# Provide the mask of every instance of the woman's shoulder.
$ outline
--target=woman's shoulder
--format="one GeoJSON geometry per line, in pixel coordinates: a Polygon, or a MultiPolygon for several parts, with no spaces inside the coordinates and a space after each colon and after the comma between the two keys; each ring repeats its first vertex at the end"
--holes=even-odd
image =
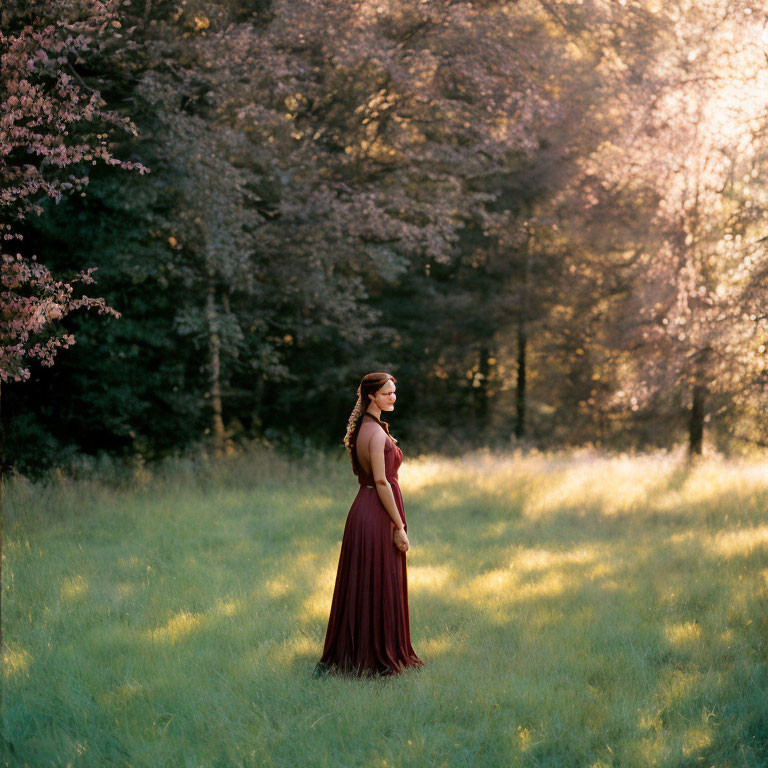
{"type": "MultiPolygon", "coordinates": [[[[370,434],[371,443],[372,445],[374,441],[380,445],[383,445],[385,451],[390,450],[394,447],[396,441],[380,426],[370,421],[371,427],[364,432],[367,438],[370,434]]],[[[363,428],[361,428],[360,433],[363,434],[363,428]]]]}
{"type": "Polygon", "coordinates": [[[385,429],[378,422],[368,419],[364,419],[360,428],[360,432],[364,432],[372,434],[380,433],[388,438],[390,437],[385,429]]]}

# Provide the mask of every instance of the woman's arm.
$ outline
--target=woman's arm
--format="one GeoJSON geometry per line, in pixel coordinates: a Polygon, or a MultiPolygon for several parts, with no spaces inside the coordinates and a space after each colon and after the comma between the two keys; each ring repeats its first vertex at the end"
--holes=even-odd
{"type": "Polygon", "coordinates": [[[403,523],[398,510],[390,483],[386,478],[384,449],[387,437],[383,431],[378,428],[371,439],[369,447],[372,473],[376,484],[377,493],[397,529],[404,529],[403,523]]]}

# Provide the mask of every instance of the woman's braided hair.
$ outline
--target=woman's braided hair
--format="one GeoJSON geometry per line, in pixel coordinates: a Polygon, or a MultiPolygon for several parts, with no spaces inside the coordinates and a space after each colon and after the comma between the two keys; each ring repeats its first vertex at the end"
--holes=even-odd
{"type": "Polygon", "coordinates": [[[364,413],[369,403],[369,394],[375,394],[389,380],[396,384],[396,380],[391,374],[379,372],[366,374],[361,381],[356,390],[357,398],[355,405],[349,417],[346,431],[343,442],[350,456],[355,474],[358,474],[358,467],[356,459],[356,453],[354,449],[364,413]]]}

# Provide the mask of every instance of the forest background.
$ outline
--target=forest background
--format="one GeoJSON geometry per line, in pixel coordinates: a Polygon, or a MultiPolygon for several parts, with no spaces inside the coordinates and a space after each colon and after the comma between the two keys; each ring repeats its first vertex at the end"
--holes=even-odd
{"type": "Polygon", "coordinates": [[[13,0],[2,3],[2,124],[0,128],[0,224],[3,228],[2,407],[4,466],[32,476],[93,465],[106,458],[152,461],[202,445],[228,452],[253,439],[291,450],[338,448],[363,373],[383,369],[397,377],[398,401],[391,429],[411,451],[459,452],[482,445],[554,448],[587,444],[624,451],[687,444],[689,451],[749,452],[768,444],[766,353],[768,118],[767,11],[744,0],[493,1],[157,0],[13,0]],[[19,265],[44,264],[59,281],[59,298],[20,276],[19,265]],[[92,267],[96,300],[72,305],[77,275],[92,267]]]}

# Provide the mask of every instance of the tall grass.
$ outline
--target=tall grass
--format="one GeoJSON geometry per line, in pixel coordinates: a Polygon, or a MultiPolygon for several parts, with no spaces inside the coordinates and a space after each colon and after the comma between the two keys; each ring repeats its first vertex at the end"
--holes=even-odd
{"type": "Polygon", "coordinates": [[[353,680],[311,677],[324,640],[344,520],[357,486],[345,457],[314,456],[292,462],[261,449],[213,463],[180,460],[153,474],[141,468],[116,488],[88,478],[39,486],[17,479],[7,492],[3,614],[5,639],[3,736],[14,745],[3,766],[414,766],[588,766],[746,766],[768,766],[768,461],[708,459],[690,467],[676,455],[518,454],[472,453],[460,459],[407,458],[400,472],[411,541],[408,564],[412,642],[426,666],[394,678],[353,680]]]}

